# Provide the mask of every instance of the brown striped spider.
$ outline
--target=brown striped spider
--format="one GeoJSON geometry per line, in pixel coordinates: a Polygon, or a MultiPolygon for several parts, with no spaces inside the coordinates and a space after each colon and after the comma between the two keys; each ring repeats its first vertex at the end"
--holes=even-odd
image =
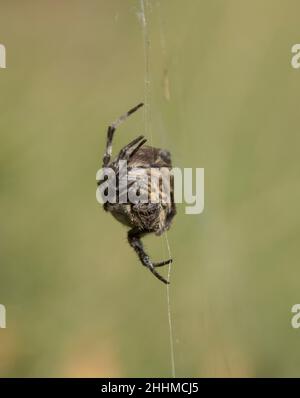
{"type": "MultiPolygon", "coordinates": [[[[128,232],[128,241],[130,245],[136,252],[142,264],[148,268],[158,279],[167,284],[170,283],[157,272],[156,268],[172,263],[172,259],[158,262],[153,262],[145,251],[141,240],[146,234],[153,233],[160,235],[170,227],[172,220],[176,213],[176,209],[174,199],[174,181],[171,176],[170,183],[170,199],[168,203],[161,200],[153,204],[150,200],[146,203],[139,202],[135,203],[128,200],[124,203],[117,200],[116,203],[105,202],[103,208],[109,212],[120,222],[130,228],[128,232]]],[[[117,177],[120,175],[120,160],[127,162],[127,182],[126,186],[129,192],[137,178],[137,173],[140,176],[149,177],[151,170],[165,170],[170,171],[172,167],[170,152],[166,150],[160,149],[145,145],[147,140],[142,135],[136,138],[119,151],[118,157],[111,161],[112,151],[112,141],[117,127],[123,122],[133,113],[144,105],[140,103],[118,119],[108,127],[107,134],[106,150],[103,157],[103,164],[102,169],[108,168],[112,169],[117,177]]],[[[139,191],[143,190],[147,191],[148,197],[153,197],[154,191],[161,197],[162,184],[158,178],[156,187],[147,183],[145,186],[139,186],[139,191]]],[[[118,198],[121,194],[119,184],[116,193],[118,198]]],[[[107,180],[101,179],[97,182],[99,186],[107,180]]]]}

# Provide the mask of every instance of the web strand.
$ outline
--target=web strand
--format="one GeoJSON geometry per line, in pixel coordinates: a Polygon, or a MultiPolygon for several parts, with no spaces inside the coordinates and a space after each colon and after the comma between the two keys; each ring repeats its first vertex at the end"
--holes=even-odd
{"type": "MultiPolygon", "coordinates": [[[[174,344],[173,333],[173,329],[172,314],[171,309],[170,288],[170,284],[168,284],[166,288],[167,290],[167,305],[168,317],[169,331],[170,347],[171,365],[172,377],[174,378],[176,377],[175,364],[174,344]]],[[[167,231],[165,231],[165,238],[168,251],[169,258],[172,258],[170,246],[168,238],[167,231]]],[[[169,263],[168,268],[168,280],[170,283],[171,277],[172,263],[169,263]]]]}
{"type": "MultiPolygon", "coordinates": [[[[144,105],[145,103],[144,113],[145,135],[149,135],[151,146],[153,141],[152,136],[150,106],[151,83],[150,74],[150,42],[147,16],[148,6],[148,0],[140,0],[140,14],[143,32],[144,54],[144,105]]],[[[166,288],[167,298],[167,314],[169,330],[170,351],[171,369],[171,374],[174,379],[176,376],[173,331],[173,327],[171,307],[170,290],[170,285],[168,284],[166,288]]],[[[160,25],[161,41],[163,56],[165,57],[166,48],[165,43],[164,33],[160,25]]],[[[167,234],[165,231],[165,240],[168,252],[169,258],[172,258],[170,246],[167,234]]],[[[170,281],[171,277],[172,266],[170,262],[168,266],[168,281],[170,281]]],[[[158,9],[161,4],[157,1],[158,9]]]]}
{"type": "Polygon", "coordinates": [[[150,82],[151,84],[150,77],[150,64],[149,60],[150,50],[150,40],[148,30],[148,21],[146,17],[146,9],[148,5],[147,0],[140,0],[141,12],[141,18],[143,34],[144,59],[144,117],[145,135],[148,136],[150,131],[150,142],[152,147],[152,133],[150,121],[150,82]]]}

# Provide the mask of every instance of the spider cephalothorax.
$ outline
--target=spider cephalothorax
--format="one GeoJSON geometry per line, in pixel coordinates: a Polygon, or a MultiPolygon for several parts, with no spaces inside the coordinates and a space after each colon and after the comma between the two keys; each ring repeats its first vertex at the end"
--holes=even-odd
{"type": "MultiPolygon", "coordinates": [[[[169,172],[172,166],[170,153],[165,150],[151,147],[145,145],[146,140],[143,136],[139,136],[123,148],[115,159],[111,162],[112,146],[112,142],[115,130],[126,118],[144,105],[141,103],[127,112],[108,127],[106,149],[103,159],[103,170],[108,168],[113,170],[118,181],[121,173],[120,166],[121,161],[126,162],[126,179],[127,199],[130,195],[130,189],[133,189],[136,183],[139,182],[139,194],[144,193],[148,195],[148,201],[144,203],[127,200],[125,202],[118,200],[120,198],[122,189],[118,186],[116,193],[117,199],[115,203],[104,202],[104,209],[110,212],[118,221],[131,228],[128,233],[128,239],[129,243],[137,253],[142,264],[148,268],[158,279],[165,283],[170,283],[156,271],[156,268],[171,263],[172,259],[159,262],[152,262],[150,258],[146,253],[141,242],[141,238],[145,235],[152,232],[159,235],[169,228],[176,211],[174,200],[173,185],[173,179],[169,172]],[[169,192],[169,200],[162,200],[163,194],[162,183],[160,177],[170,177],[169,192]],[[159,173],[156,184],[151,183],[151,178],[155,173],[159,173]]],[[[102,179],[97,182],[99,186],[105,181],[102,179]]]]}

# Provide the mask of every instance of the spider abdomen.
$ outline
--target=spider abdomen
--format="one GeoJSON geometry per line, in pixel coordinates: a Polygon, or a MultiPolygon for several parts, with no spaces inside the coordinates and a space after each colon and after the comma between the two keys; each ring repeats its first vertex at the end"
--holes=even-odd
{"type": "Polygon", "coordinates": [[[137,227],[141,230],[146,230],[160,235],[164,230],[168,228],[167,220],[172,211],[171,192],[166,192],[162,189],[163,185],[162,180],[169,178],[168,174],[169,169],[165,168],[162,172],[157,168],[133,168],[128,171],[127,186],[129,187],[127,193],[127,199],[126,203],[119,203],[106,204],[106,209],[120,222],[125,225],[132,227],[137,227]]]}

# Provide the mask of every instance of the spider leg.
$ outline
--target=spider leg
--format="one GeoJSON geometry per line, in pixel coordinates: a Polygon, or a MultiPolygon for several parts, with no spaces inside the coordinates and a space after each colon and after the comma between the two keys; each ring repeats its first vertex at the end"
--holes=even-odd
{"type": "Polygon", "coordinates": [[[172,264],[173,259],[170,258],[170,259],[163,261],[155,263],[153,263],[153,266],[156,267],[154,268],[159,267],[170,264],[171,262],[172,264]]]}
{"type": "MultiPolygon", "coordinates": [[[[153,264],[150,259],[149,257],[144,250],[143,245],[141,241],[142,236],[143,236],[148,232],[144,231],[141,231],[136,228],[132,228],[128,233],[128,239],[129,243],[133,249],[134,249],[143,265],[147,267],[159,280],[166,284],[169,284],[169,281],[168,281],[159,274],[155,269],[155,263],[153,264]]],[[[166,265],[161,263],[157,263],[156,265],[157,267],[157,264],[166,265]]],[[[170,260],[167,261],[170,262],[170,260]]]]}
{"type": "MultiPolygon", "coordinates": [[[[143,136],[139,136],[127,145],[120,151],[116,161],[116,163],[122,160],[128,161],[147,140],[143,136]]],[[[123,196],[126,190],[128,191],[131,186],[137,182],[135,181],[127,181],[127,187],[122,187],[122,197],[125,197],[123,196]]],[[[121,195],[119,192],[120,185],[119,184],[119,178],[120,170],[118,166],[116,172],[116,177],[118,184],[118,191],[117,193],[121,195]]],[[[127,174],[130,169],[130,167],[127,167],[127,174]]]]}
{"type": "Polygon", "coordinates": [[[129,160],[137,151],[147,140],[141,135],[125,146],[119,153],[117,161],[118,160],[129,160]]]}
{"type": "Polygon", "coordinates": [[[142,106],[143,106],[143,103],[138,104],[138,105],[131,109],[125,114],[120,117],[113,123],[108,127],[107,134],[106,150],[103,157],[103,167],[107,167],[110,161],[112,152],[112,142],[115,130],[120,124],[126,120],[128,116],[129,116],[136,111],[142,106]]]}

